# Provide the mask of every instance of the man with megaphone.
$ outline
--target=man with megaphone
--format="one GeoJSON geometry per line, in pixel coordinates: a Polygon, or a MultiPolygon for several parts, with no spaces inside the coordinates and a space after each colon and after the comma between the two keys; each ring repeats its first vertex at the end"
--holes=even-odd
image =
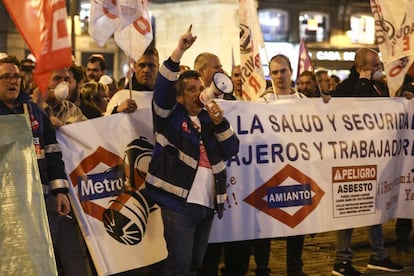
{"type": "Polygon", "coordinates": [[[146,185],[145,194],[160,206],[164,225],[164,234],[167,245],[168,255],[165,264],[164,275],[194,275],[201,265],[206,249],[215,211],[220,218],[223,218],[224,204],[227,198],[226,187],[226,166],[225,162],[237,153],[239,149],[239,140],[226,119],[223,115],[223,111],[213,99],[205,106],[201,104],[200,95],[205,87],[199,72],[191,70],[179,74],[179,64],[184,52],[192,46],[196,39],[191,32],[191,25],[186,33],[180,37],[178,45],[171,55],[160,67],[155,86],[152,104],[155,139],[155,144],[153,153],[146,178],[146,185]]]}
{"type": "MultiPolygon", "coordinates": [[[[225,74],[221,63],[219,57],[214,54],[207,52],[203,52],[197,56],[194,62],[194,70],[199,72],[204,83],[207,88],[200,94],[200,102],[209,106],[209,102],[215,98],[225,98],[225,95],[231,95],[233,92],[233,83],[229,77],[225,74]]],[[[222,253],[225,243],[209,243],[206,252],[199,275],[203,276],[206,275],[218,275],[218,268],[222,253]]],[[[232,262],[226,262],[226,269],[245,270],[238,265],[233,265],[233,263],[243,263],[245,262],[240,260],[240,252],[246,252],[245,248],[240,248],[234,247],[237,249],[233,253],[237,252],[237,254],[232,254],[232,262]]],[[[229,245],[234,246],[237,242],[233,243],[226,243],[229,245]]],[[[250,248],[250,245],[244,247],[250,248]]],[[[247,258],[241,257],[243,260],[247,258]]]]}

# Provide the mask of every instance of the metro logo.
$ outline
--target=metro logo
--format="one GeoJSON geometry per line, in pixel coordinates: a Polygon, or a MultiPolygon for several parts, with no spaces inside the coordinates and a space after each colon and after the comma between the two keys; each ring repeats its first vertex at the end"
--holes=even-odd
{"type": "MultiPolygon", "coordinates": [[[[102,163],[106,165],[111,168],[121,166],[123,164],[123,160],[117,155],[107,150],[102,147],[98,147],[94,152],[83,160],[70,174],[70,178],[72,183],[74,187],[79,189],[80,184],[77,180],[81,179],[85,180],[85,177],[87,177],[88,172],[92,171],[95,167],[102,163]]],[[[106,209],[90,200],[83,200],[80,198],[81,205],[85,213],[101,221],[103,218],[103,214],[106,209]]],[[[98,191],[100,191],[99,188],[98,186],[98,191]]]]}
{"type": "Polygon", "coordinates": [[[108,171],[101,173],[83,176],[78,177],[78,189],[79,199],[81,202],[85,201],[114,196],[119,195],[123,191],[125,175],[123,166],[118,166],[108,171]]]}
{"type": "Polygon", "coordinates": [[[310,178],[294,167],[288,164],[261,186],[243,200],[249,204],[292,228],[296,227],[301,222],[317,207],[325,192],[310,178]],[[288,206],[291,198],[294,205],[289,206],[297,206],[297,203],[301,201],[303,206],[292,215],[280,208],[288,206]],[[284,193],[282,197],[284,203],[277,207],[272,200],[275,200],[274,191],[283,191],[284,193]],[[300,184],[298,185],[280,186],[288,177],[300,184]],[[313,192],[313,196],[309,199],[310,191],[313,192]],[[305,187],[297,187],[302,185],[305,187]]]}

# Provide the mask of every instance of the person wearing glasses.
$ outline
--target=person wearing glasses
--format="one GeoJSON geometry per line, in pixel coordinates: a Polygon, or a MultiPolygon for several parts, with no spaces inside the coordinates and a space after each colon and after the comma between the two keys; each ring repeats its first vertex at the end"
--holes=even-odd
{"type": "Polygon", "coordinates": [[[33,138],[33,142],[36,149],[37,159],[41,181],[43,188],[46,204],[48,223],[52,239],[56,258],[58,255],[64,271],[64,275],[88,275],[87,262],[82,249],[76,226],[76,222],[72,219],[71,207],[67,195],[69,188],[59,145],[56,139],[56,135],[50,120],[46,114],[41,110],[39,106],[31,101],[29,95],[21,91],[20,88],[23,77],[20,72],[18,59],[14,56],[4,54],[0,54],[0,115],[23,114],[26,106],[30,116],[33,138]]]}
{"type": "Polygon", "coordinates": [[[117,91],[110,100],[107,107],[105,115],[108,115],[122,112],[131,113],[135,111],[138,107],[137,103],[139,103],[142,96],[144,96],[141,92],[152,92],[154,88],[155,82],[159,67],[159,57],[157,49],[151,45],[144,51],[143,56],[134,63],[134,73],[131,78],[131,83],[126,83],[125,89],[117,91]],[[128,88],[131,84],[132,91],[128,88]]]}

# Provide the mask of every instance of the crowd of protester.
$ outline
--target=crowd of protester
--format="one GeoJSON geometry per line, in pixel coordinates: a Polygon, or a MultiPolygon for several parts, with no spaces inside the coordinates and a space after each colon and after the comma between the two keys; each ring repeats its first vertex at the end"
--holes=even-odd
{"type": "MultiPolygon", "coordinates": [[[[57,130],[64,125],[122,112],[131,113],[138,109],[137,97],[141,93],[154,92],[154,127],[158,134],[175,141],[177,136],[174,119],[188,117],[195,135],[182,142],[189,144],[181,149],[189,155],[197,156],[200,144],[207,153],[208,164],[205,169],[196,171],[188,164],[182,168],[182,173],[197,179],[188,183],[180,183],[185,178],[172,177],[170,171],[163,171],[164,164],[151,163],[147,179],[148,195],[161,206],[163,220],[166,227],[165,234],[169,255],[166,260],[152,266],[124,273],[121,275],[232,275],[237,276],[246,274],[249,266],[249,259],[254,255],[256,266],[255,271],[258,276],[269,276],[270,239],[208,244],[208,238],[215,209],[219,215],[225,188],[218,185],[206,194],[195,191],[203,184],[209,182],[222,184],[224,171],[211,171],[213,167],[238,152],[238,139],[234,133],[219,141],[213,133],[205,134],[201,129],[212,129],[216,132],[230,132],[230,125],[223,115],[223,111],[217,103],[205,107],[193,105],[192,99],[198,98],[203,89],[212,83],[214,74],[218,72],[225,73],[219,57],[212,53],[201,53],[195,58],[193,69],[180,63],[181,58],[196,40],[190,29],[178,40],[178,46],[164,62],[160,63],[157,49],[153,46],[148,47],[141,58],[134,63],[134,72],[128,84],[126,76],[118,80],[106,74],[106,62],[102,54],[91,54],[85,67],[75,62],[68,68],[62,68],[53,72],[49,80],[47,93],[41,93],[33,81],[33,73],[36,68],[36,61],[32,59],[17,60],[13,55],[0,54],[0,115],[22,113],[21,104],[29,102],[33,110],[39,110],[39,120],[45,121],[45,134],[57,130]],[[167,179],[168,184],[180,189],[188,188],[188,197],[179,198],[157,182],[159,178],[167,179]],[[175,99],[164,97],[162,93],[176,93],[175,99]],[[171,110],[167,117],[160,111],[171,110]],[[195,149],[189,149],[195,140],[197,143],[195,149]],[[219,267],[220,261],[224,259],[224,268],[219,267]],[[218,147],[223,149],[220,153],[218,147]]],[[[309,97],[319,97],[328,104],[331,97],[389,97],[386,80],[381,73],[381,63],[377,52],[367,48],[362,48],[357,51],[349,78],[342,80],[323,69],[302,72],[292,87],[292,68],[289,57],[280,54],[271,58],[269,65],[271,85],[260,97],[259,102],[269,102],[287,99],[303,100],[309,97]]],[[[49,176],[57,175],[41,182],[50,187],[51,193],[47,195],[48,215],[55,253],[60,275],[92,275],[96,273],[66,195],[68,190],[60,152],[46,156],[47,162],[58,162],[59,165],[49,166],[49,176]],[[48,183],[62,179],[62,185],[53,187],[48,183]]],[[[367,226],[372,252],[367,268],[393,272],[403,271],[404,267],[391,260],[384,245],[382,225],[367,226]]],[[[353,229],[337,230],[336,257],[334,261],[332,274],[349,276],[362,275],[352,264],[351,238],[353,229]]],[[[286,237],[287,275],[306,275],[306,265],[302,261],[302,252],[305,235],[286,237]]],[[[409,237],[412,225],[409,219],[398,219],[397,223],[398,251],[409,251],[409,237]]],[[[228,100],[243,101],[243,97],[240,65],[235,65],[229,75],[235,87],[233,95],[225,95],[228,100]]],[[[399,95],[412,98],[412,76],[407,76],[399,95]]],[[[158,156],[170,157],[161,142],[156,139],[154,159],[158,156]]],[[[54,132],[50,137],[50,143],[57,143],[54,132]]]]}

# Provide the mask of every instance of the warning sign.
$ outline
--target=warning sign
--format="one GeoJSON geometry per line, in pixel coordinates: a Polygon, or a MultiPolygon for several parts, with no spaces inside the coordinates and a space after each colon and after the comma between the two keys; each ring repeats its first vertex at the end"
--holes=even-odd
{"type": "Polygon", "coordinates": [[[375,202],[377,183],[377,165],[368,165],[366,166],[359,166],[337,167],[332,168],[333,201],[334,213],[334,217],[339,217],[375,213],[375,202]]]}
{"type": "Polygon", "coordinates": [[[325,193],[315,181],[296,168],[288,164],[262,185],[245,198],[244,201],[261,211],[289,226],[294,228],[316,209],[325,193]],[[301,207],[296,212],[290,214],[283,208],[288,208],[292,206],[301,207]],[[285,183],[292,181],[289,185],[284,185],[285,183]]]}
{"type": "Polygon", "coordinates": [[[332,174],[333,182],[340,182],[359,181],[372,180],[376,180],[377,176],[377,170],[376,165],[370,165],[366,166],[362,166],[342,167],[333,167],[332,170],[332,174]]]}

